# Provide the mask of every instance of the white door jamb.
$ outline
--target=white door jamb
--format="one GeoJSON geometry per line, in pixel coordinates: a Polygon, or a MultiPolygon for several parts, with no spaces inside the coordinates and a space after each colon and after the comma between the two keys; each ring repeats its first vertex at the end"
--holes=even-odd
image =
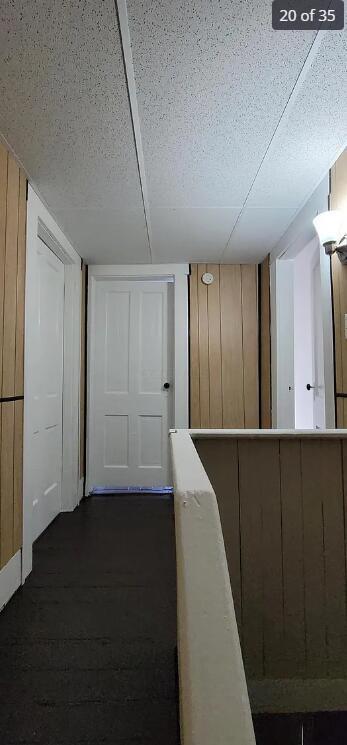
{"type": "Polygon", "coordinates": [[[35,369],[35,361],[32,357],[34,346],[31,342],[35,334],[34,299],[37,291],[36,246],[38,236],[65,265],[64,332],[63,412],[63,442],[62,511],[74,510],[79,501],[79,435],[80,423],[79,390],[80,386],[81,280],[81,259],[55,222],[30,185],[29,184],[27,210],[27,249],[26,272],[25,321],[25,349],[24,422],[23,465],[23,536],[22,559],[22,584],[32,569],[32,515],[33,493],[33,464],[31,456],[33,393],[32,381],[35,369]]]}

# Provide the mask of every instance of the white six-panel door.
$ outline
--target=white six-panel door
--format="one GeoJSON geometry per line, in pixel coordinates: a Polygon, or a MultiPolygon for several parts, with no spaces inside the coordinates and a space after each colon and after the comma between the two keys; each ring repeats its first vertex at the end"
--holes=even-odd
{"type": "Polygon", "coordinates": [[[90,384],[91,388],[91,426],[89,434],[89,486],[123,487],[134,486],[139,487],[164,486],[170,483],[168,454],[172,384],[172,373],[168,305],[168,283],[161,281],[151,281],[105,280],[96,282],[95,295],[92,301],[93,331],[90,384]]]}
{"type": "Polygon", "coordinates": [[[32,429],[34,459],[35,463],[35,483],[33,505],[33,541],[43,531],[61,510],[62,462],[62,402],[63,380],[63,333],[64,311],[64,265],[38,237],[37,246],[38,292],[36,302],[37,323],[35,365],[35,385],[32,429]]]}

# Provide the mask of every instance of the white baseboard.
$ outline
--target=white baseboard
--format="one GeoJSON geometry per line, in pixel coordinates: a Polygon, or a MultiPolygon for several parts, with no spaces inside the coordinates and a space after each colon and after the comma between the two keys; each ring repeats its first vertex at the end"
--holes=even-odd
{"type": "Polygon", "coordinates": [[[347,698],[347,679],[325,678],[327,679],[278,679],[248,680],[248,688],[251,706],[253,713],[290,713],[345,710],[347,698]]]}
{"type": "Polygon", "coordinates": [[[19,550],[1,570],[0,573],[0,612],[8,602],[12,596],[21,585],[21,550],[19,550]]]}

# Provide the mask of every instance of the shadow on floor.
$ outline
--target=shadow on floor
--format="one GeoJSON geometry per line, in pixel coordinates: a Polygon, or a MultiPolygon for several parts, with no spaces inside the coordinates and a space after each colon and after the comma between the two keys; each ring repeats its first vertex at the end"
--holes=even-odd
{"type": "Polygon", "coordinates": [[[5,745],[110,745],[137,743],[155,745],[179,745],[175,657],[176,637],[176,604],[173,505],[169,498],[132,497],[108,497],[89,498],[73,513],[60,515],[35,544],[33,571],[22,589],[18,591],[0,616],[0,740],[5,745]]]}

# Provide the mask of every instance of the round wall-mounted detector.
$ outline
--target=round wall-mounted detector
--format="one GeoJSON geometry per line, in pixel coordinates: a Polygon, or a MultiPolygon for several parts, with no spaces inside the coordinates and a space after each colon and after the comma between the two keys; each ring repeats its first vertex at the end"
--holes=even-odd
{"type": "Polygon", "coordinates": [[[210,273],[207,272],[202,275],[202,282],[206,285],[211,285],[214,280],[214,275],[211,273],[210,273]]]}

